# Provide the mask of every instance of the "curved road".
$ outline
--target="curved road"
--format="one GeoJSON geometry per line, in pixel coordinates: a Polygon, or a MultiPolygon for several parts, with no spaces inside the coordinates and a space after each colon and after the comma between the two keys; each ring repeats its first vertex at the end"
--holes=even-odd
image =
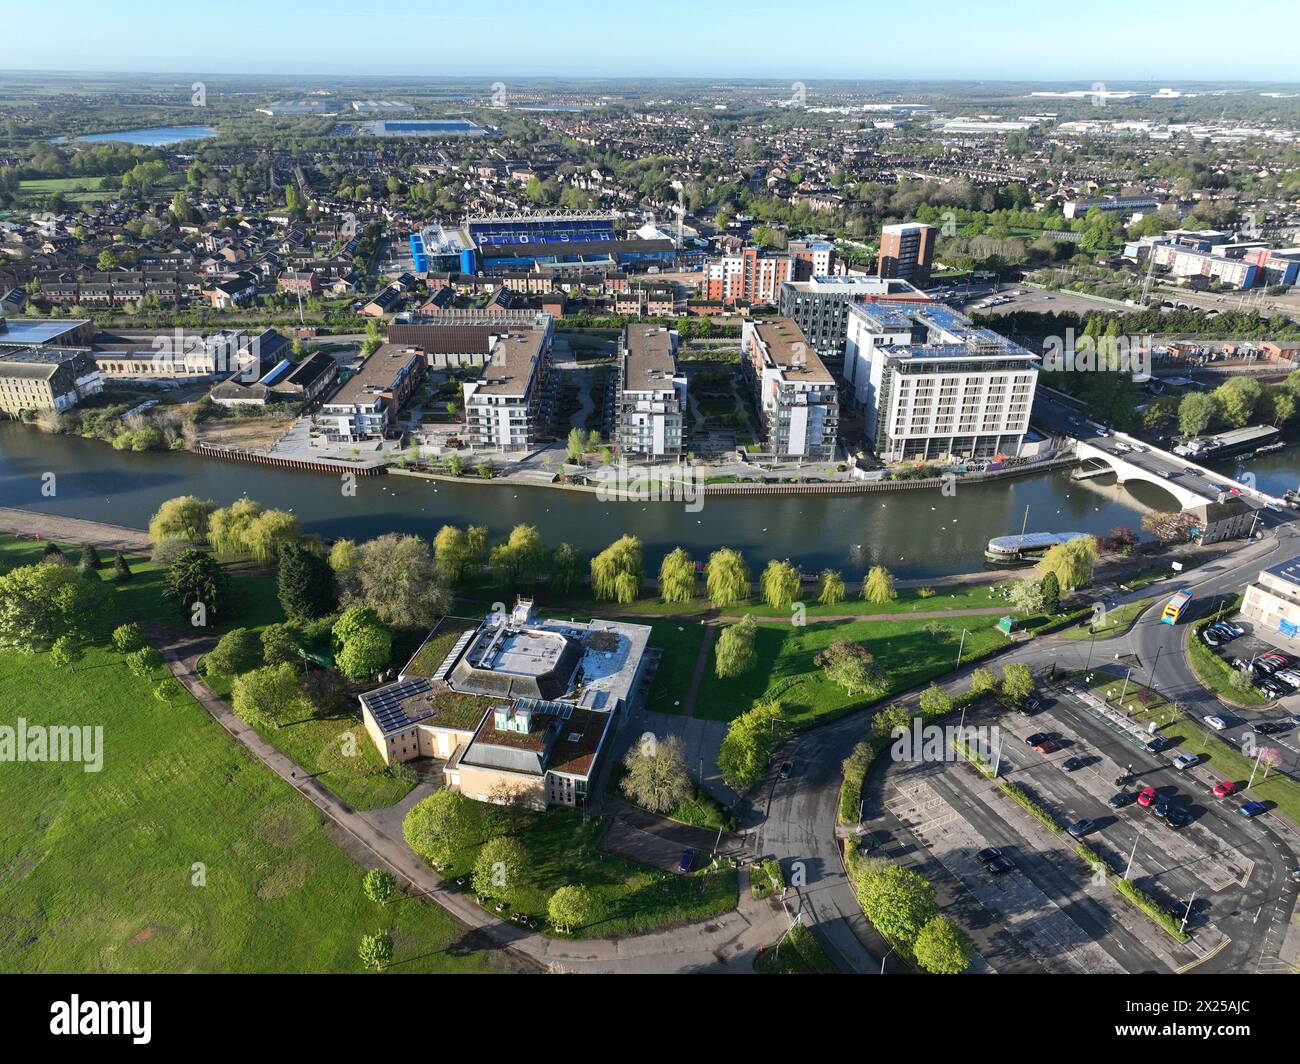
{"type": "MultiPolygon", "coordinates": [[[[836,827],[841,760],[869,731],[871,714],[865,711],[798,735],[782,756],[795,762],[791,779],[773,781],[755,806],[758,851],[778,856],[790,881],[793,870],[802,865],[807,883],[797,893],[817,937],[842,968],[856,972],[878,972],[885,949],[862,915],[841,862],[836,827]]],[[[1126,666],[1115,661],[1120,654],[1133,663],[1134,680],[1155,687],[1165,698],[1182,703],[1197,720],[1212,712],[1234,721],[1224,736],[1235,741],[1261,713],[1234,709],[1230,711],[1197,681],[1186,660],[1187,624],[1172,626],[1159,623],[1159,610],[1153,607],[1124,635],[1102,640],[1033,639],[993,660],[998,665],[1020,661],[1038,672],[1053,665],[1064,670],[1091,668],[1123,675],[1126,666]]],[[[1274,814],[1247,821],[1221,806],[1210,807],[1217,833],[1255,861],[1255,869],[1231,911],[1208,913],[1216,924],[1225,924],[1233,942],[1199,971],[1255,971],[1271,924],[1260,916],[1285,890],[1287,869],[1299,863],[1300,831],[1274,814]]],[[[1181,577],[1127,593],[1103,586],[1092,592],[1110,608],[1140,599],[1165,597],[1177,587],[1192,587],[1198,609],[1213,610],[1222,598],[1235,596],[1264,568],[1300,553],[1300,532],[1289,520],[1231,554],[1181,577]]],[[[1208,789],[1213,777],[1207,768],[1176,774],[1165,755],[1157,755],[1146,768],[1156,777],[1167,773],[1170,781],[1196,776],[1208,789]]],[[[965,689],[972,665],[948,676],[941,685],[952,694],[965,689]]],[[[899,701],[914,701],[915,693],[899,701]]]]}

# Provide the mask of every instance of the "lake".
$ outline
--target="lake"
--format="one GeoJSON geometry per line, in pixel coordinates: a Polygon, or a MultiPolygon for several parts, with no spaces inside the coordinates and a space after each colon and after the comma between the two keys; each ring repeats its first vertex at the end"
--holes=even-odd
{"type": "MultiPolygon", "coordinates": [[[[90,143],[119,142],[153,147],[170,145],[194,139],[210,139],[218,136],[217,131],[209,126],[199,126],[176,126],[118,131],[80,136],[74,139],[78,142],[90,143]]],[[[57,138],[55,142],[66,143],[69,138],[57,138]]]]}

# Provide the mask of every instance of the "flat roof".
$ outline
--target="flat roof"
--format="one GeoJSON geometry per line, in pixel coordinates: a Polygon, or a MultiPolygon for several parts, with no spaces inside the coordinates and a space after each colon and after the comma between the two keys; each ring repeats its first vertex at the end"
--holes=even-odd
{"type": "Polygon", "coordinates": [[[622,357],[624,390],[638,392],[671,391],[677,370],[675,356],[676,346],[674,334],[666,326],[630,325],[625,327],[622,357]]]}
{"type": "Polygon", "coordinates": [[[500,337],[492,348],[491,356],[486,362],[476,393],[522,396],[527,392],[540,359],[545,334],[538,329],[519,332],[512,332],[500,337]]]}
{"type": "Polygon", "coordinates": [[[1264,572],[1294,585],[1300,586],[1300,555],[1267,568],[1264,572]]]}
{"type": "Polygon", "coordinates": [[[796,322],[789,318],[777,318],[754,324],[752,330],[766,348],[769,360],[774,367],[779,368],[786,379],[829,384],[834,383],[832,377],[796,322]]]}
{"type": "Polygon", "coordinates": [[[393,344],[384,344],[365,361],[355,375],[347,381],[339,391],[326,402],[325,406],[352,405],[374,398],[391,387],[399,373],[414,358],[425,359],[424,353],[421,349],[393,344]]]}

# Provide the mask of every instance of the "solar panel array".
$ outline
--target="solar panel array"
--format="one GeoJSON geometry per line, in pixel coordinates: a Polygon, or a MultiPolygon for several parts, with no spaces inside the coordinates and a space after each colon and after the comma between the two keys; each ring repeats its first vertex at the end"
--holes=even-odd
{"type": "Polygon", "coordinates": [[[387,734],[432,714],[432,705],[428,704],[426,710],[415,717],[409,716],[401,703],[415,695],[429,693],[433,690],[430,681],[423,677],[415,677],[365,694],[362,699],[383,732],[387,734]]]}
{"type": "Polygon", "coordinates": [[[536,714],[551,715],[563,720],[569,719],[573,711],[574,706],[572,704],[547,700],[530,698],[520,698],[515,700],[515,707],[517,711],[521,710],[536,714]]]}

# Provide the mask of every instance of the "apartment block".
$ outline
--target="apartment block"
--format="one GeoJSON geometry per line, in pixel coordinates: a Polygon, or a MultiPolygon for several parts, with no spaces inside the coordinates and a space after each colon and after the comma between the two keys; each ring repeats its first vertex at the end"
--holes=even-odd
{"type": "Polygon", "coordinates": [[[904,279],[839,275],[835,276],[815,276],[806,281],[785,282],[781,285],[778,304],[780,315],[794,319],[818,354],[824,357],[841,357],[844,352],[849,307],[853,302],[887,300],[928,303],[931,298],[904,279]]]}
{"type": "Polygon", "coordinates": [[[705,269],[703,297],[709,300],[720,300],[729,303],[767,303],[775,305],[781,282],[793,279],[793,261],[789,255],[769,253],[755,247],[748,247],[733,255],[727,255],[709,261],[705,269]]]}
{"type": "Polygon", "coordinates": [[[975,327],[966,317],[942,304],[879,303],[850,306],[845,359],[845,376],[854,405],[863,411],[867,437],[878,456],[886,462],[1019,455],[1028,426],[1041,359],[989,329],[975,327]]]}
{"type": "Polygon", "coordinates": [[[550,410],[547,386],[549,371],[548,335],[534,329],[507,333],[496,337],[479,379],[463,383],[463,389],[467,435],[475,447],[510,452],[529,450],[549,431],[550,410]]]}
{"type": "Polygon", "coordinates": [[[619,345],[614,404],[615,438],[619,456],[642,461],[677,461],[683,454],[687,385],[686,376],[677,371],[678,333],[662,326],[630,325],[624,328],[619,345]]]}
{"type": "Polygon", "coordinates": [[[936,232],[935,227],[922,223],[903,223],[882,226],[878,273],[881,278],[901,278],[922,286],[929,282],[936,232]]]}
{"type": "Polygon", "coordinates": [[[395,429],[399,411],[409,400],[422,378],[426,363],[423,349],[384,343],[342,387],[322,404],[314,420],[332,442],[349,442],[388,437],[395,429]]]}
{"type": "Polygon", "coordinates": [[[834,380],[796,323],[787,317],[761,321],[746,321],[742,329],[742,366],[753,390],[763,424],[762,428],[767,448],[780,460],[830,461],[835,457],[838,427],[838,390],[834,380]]]}

